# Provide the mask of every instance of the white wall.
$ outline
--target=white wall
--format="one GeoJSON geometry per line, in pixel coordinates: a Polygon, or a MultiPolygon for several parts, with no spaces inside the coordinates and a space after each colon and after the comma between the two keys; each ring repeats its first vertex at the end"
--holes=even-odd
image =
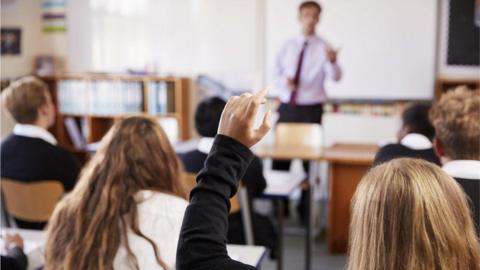
{"type": "Polygon", "coordinates": [[[62,70],[67,51],[66,33],[44,33],[42,30],[42,17],[41,0],[12,0],[8,1],[2,1],[1,16],[1,27],[18,27],[22,29],[21,46],[21,54],[17,56],[5,55],[1,55],[1,78],[13,78],[22,76],[33,73],[34,70],[35,58],[40,55],[48,55],[53,56],[59,59],[58,65],[58,69],[62,70]]]}
{"type": "Polygon", "coordinates": [[[140,0],[136,1],[126,0],[100,0],[94,1],[70,0],[68,6],[68,26],[69,54],[68,63],[71,71],[123,71],[128,68],[143,69],[148,65],[162,74],[190,75],[194,76],[201,72],[223,80],[235,87],[250,87],[255,77],[255,20],[256,0],[140,0]]]}
{"type": "Polygon", "coordinates": [[[2,5],[1,12],[1,27],[20,27],[22,31],[21,44],[21,55],[17,56],[5,55],[1,55],[1,78],[7,78],[16,77],[31,73],[33,70],[35,56],[42,52],[43,48],[42,42],[41,21],[41,11],[40,0],[18,0],[14,1],[8,1],[12,3],[8,5],[2,5]]]}

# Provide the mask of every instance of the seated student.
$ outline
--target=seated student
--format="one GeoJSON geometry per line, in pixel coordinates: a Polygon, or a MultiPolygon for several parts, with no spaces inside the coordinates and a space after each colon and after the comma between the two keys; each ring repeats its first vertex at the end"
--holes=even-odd
{"type": "Polygon", "coordinates": [[[140,116],[128,118],[115,124],[101,142],[100,148],[83,170],[75,189],[64,198],[57,206],[48,225],[47,240],[45,251],[46,260],[45,269],[171,269],[175,267],[175,255],[180,228],[187,203],[185,192],[180,180],[180,165],[175,153],[166,136],[156,119],[140,116]]]}
{"type": "Polygon", "coordinates": [[[23,240],[19,234],[12,234],[14,235],[7,234],[5,240],[5,247],[7,252],[5,255],[1,255],[1,269],[14,270],[23,270],[27,269],[28,259],[24,252],[23,253],[24,244],[23,240]]]}
{"type": "Polygon", "coordinates": [[[455,181],[437,166],[424,160],[407,158],[399,158],[375,167],[363,178],[358,187],[352,201],[352,218],[350,227],[348,270],[361,269],[393,269],[397,270],[418,269],[480,269],[480,247],[468,206],[467,198],[455,181]]]}
{"type": "Polygon", "coordinates": [[[229,198],[237,191],[238,185],[254,156],[249,148],[258,142],[270,130],[269,113],[264,116],[263,121],[259,128],[254,131],[253,126],[255,115],[261,102],[265,98],[267,91],[265,90],[253,95],[248,93],[238,97],[232,97],[225,107],[219,124],[218,133],[215,138],[212,148],[205,162],[204,167],[197,176],[197,185],[190,194],[190,202],[185,213],[179,240],[177,254],[177,269],[181,270],[186,269],[190,270],[201,269],[254,269],[254,268],[231,259],[228,255],[226,248],[226,239],[228,228],[228,213],[230,206],[229,198]]]}
{"type": "Polygon", "coordinates": [[[385,145],[377,153],[374,161],[374,165],[377,165],[395,158],[404,157],[420,158],[431,162],[440,165],[440,162],[433,149],[432,142],[435,133],[434,129],[429,120],[428,112],[431,106],[419,104],[413,104],[405,109],[402,114],[402,125],[397,134],[399,143],[385,145]]]}
{"type": "MultiPolygon", "coordinates": [[[[182,160],[186,171],[192,173],[198,173],[203,167],[206,159],[212,147],[219,123],[221,115],[226,103],[225,101],[217,97],[213,97],[205,100],[198,105],[195,115],[195,126],[198,132],[202,137],[198,145],[197,149],[180,155],[181,160],[182,160]]],[[[255,244],[269,247],[274,252],[276,239],[275,229],[272,223],[268,218],[256,213],[252,213],[254,236],[255,244]]],[[[258,157],[254,157],[242,179],[250,195],[261,192],[266,188],[266,181],[263,174],[263,167],[262,162],[258,157]]],[[[229,216],[229,221],[228,242],[236,244],[245,244],[243,223],[241,213],[235,213],[229,216]]]]}
{"type": "Polygon", "coordinates": [[[430,113],[431,121],[435,128],[436,136],[434,140],[434,147],[443,164],[443,169],[451,176],[457,180],[469,197],[473,214],[477,227],[478,232],[480,233],[480,90],[472,91],[463,86],[442,95],[439,101],[434,104],[430,113]]]}
{"type": "MultiPolygon", "coordinates": [[[[57,141],[47,129],[55,123],[55,108],[46,84],[33,77],[25,77],[14,82],[1,93],[3,104],[17,122],[13,131],[1,144],[1,177],[28,183],[44,180],[59,180],[63,185],[66,192],[73,189],[79,170],[79,166],[72,154],[57,145],[57,141]]],[[[15,220],[19,228],[42,229],[45,223],[33,223],[20,220],[15,220]]]]}

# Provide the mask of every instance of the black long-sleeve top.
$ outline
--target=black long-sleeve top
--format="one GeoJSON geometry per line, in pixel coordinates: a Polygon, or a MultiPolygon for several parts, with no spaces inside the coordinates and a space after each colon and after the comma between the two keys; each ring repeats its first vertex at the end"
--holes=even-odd
{"type": "MultiPolygon", "coordinates": [[[[254,194],[262,192],[266,187],[266,180],[263,174],[263,168],[262,161],[258,157],[254,156],[243,177],[242,180],[247,189],[250,194],[254,194]]],[[[181,154],[179,156],[184,165],[186,171],[190,173],[198,173],[204,166],[205,160],[207,159],[208,155],[198,150],[194,150],[189,152],[181,154]]]]}
{"type": "Polygon", "coordinates": [[[15,247],[15,248],[8,250],[8,254],[5,256],[1,255],[1,269],[12,270],[23,270],[27,269],[28,262],[28,258],[27,257],[24,253],[22,249],[15,247]]]}
{"type": "Polygon", "coordinates": [[[239,181],[243,176],[254,156],[248,148],[231,138],[221,135],[217,135],[212,148],[206,160],[205,165],[197,177],[197,185],[190,194],[190,203],[186,210],[181,230],[177,251],[177,270],[226,269],[232,270],[241,269],[256,269],[253,267],[233,260],[228,256],[226,248],[228,224],[228,214],[230,206],[229,198],[237,191],[239,181]]]}

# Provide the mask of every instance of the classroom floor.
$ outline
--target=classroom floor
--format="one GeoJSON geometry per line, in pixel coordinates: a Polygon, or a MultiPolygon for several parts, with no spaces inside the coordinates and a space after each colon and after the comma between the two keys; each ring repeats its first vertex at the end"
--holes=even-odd
{"type": "MultiPolygon", "coordinates": [[[[284,257],[284,269],[289,270],[299,270],[304,269],[304,263],[305,257],[304,252],[305,248],[304,241],[304,237],[299,235],[286,235],[284,242],[285,246],[284,257]]],[[[315,243],[314,249],[313,251],[312,270],[337,270],[344,269],[346,262],[346,254],[338,255],[332,255],[328,254],[326,239],[319,242],[321,243],[315,243]]],[[[271,260],[268,256],[263,261],[260,270],[277,270],[276,261],[271,260]]]]}

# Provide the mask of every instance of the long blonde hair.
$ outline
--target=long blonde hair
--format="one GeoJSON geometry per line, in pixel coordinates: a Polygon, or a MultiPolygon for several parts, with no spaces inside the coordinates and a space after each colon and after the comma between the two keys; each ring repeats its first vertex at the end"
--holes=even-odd
{"type": "Polygon", "coordinates": [[[374,168],[363,178],[357,189],[352,202],[352,219],[350,227],[349,256],[348,270],[376,270],[429,269],[449,270],[456,269],[480,269],[480,247],[465,194],[454,180],[438,167],[425,161],[405,158],[390,161],[374,168]]]}
{"type": "Polygon", "coordinates": [[[166,135],[155,119],[146,117],[130,117],[114,125],[102,141],[100,148],[83,171],[74,190],[58,204],[49,222],[47,236],[45,269],[112,269],[114,259],[120,244],[125,245],[131,265],[138,270],[138,262],[128,243],[127,234],[129,230],[150,243],[155,254],[158,264],[166,270],[166,264],[161,260],[160,252],[154,242],[142,233],[139,228],[135,195],[138,191],[148,189],[172,194],[185,199],[186,195],[180,183],[180,165],[175,153],[168,140],[166,135]]]}

